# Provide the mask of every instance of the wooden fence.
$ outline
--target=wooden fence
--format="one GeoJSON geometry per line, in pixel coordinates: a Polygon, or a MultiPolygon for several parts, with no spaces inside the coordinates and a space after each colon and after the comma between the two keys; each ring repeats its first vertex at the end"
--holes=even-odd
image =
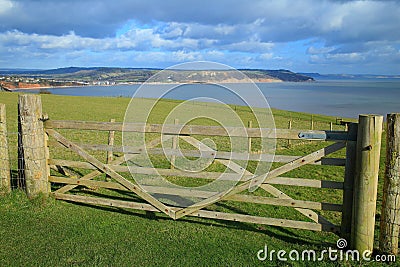
{"type": "Polygon", "coordinates": [[[10,192],[11,188],[11,174],[9,158],[8,143],[7,127],[6,118],[6,108],[5,104],[0,104],[0,189],[1,191],[10,192]]]}
{"type": "Polygon", "coordinates": [[[319,231],[333,232],[349,241],[350,247],[361,251],[373,249],[377,188],[383,117],[373,115],[360,115],[359,122],[350,124],[347,131],[334,131],[252,128],[238,129],[234,127],[228,127],[173,124],[169,125],[151,124],[124,124],[120,122],[56,121],[43,114],[39,95],[22,95],[19,100],[21,143],[23,147],[26,187],[29,196],[33,197],[40,193],[51,194],[58,199],[90,204],[142,210],[163,213],[175,220],[187,216],[191,216],[319,231]],[[321,142],[321,148],[302,156],[284,155],[254,154],[249,144],[247,152],[216,151],[198,139],[198,136],[223,137],[228,135],[256,139],[262,137],[287,140],[310,140],[321,142]],[[127,162],[143,153],[147,153],[158,156],[166,153],[176,159],[181,156],[210,158],[231,171],[221,176],[220,172],[212,171],[192,172],[166,167],[149,168],[141,166],[126,166],[127,162]],[[143,189],[128,173],[136,175],[160,175],[188,178],[194,180],[214,179],[231,180],[240,175],[240,181],[231,189],[221,192],[211,192],[188,188],[178,189],[156,186],[147,186],[143,189]],[[213,210],[213,204],[220,203],[238,202],[286,207],[303,216],[304,220],[297,220],[219,211],[213,210]],[[341,204],[294,199],[282,190],[281,185],[296,187],[304,187],[344,191],[341,204]],[[309,164],[343,166],[343,179],[339,181],[321,180],[303,178],[283,177],[284,174],[309,164]],[[261,178],[248,170],[239,163],[244,159],[260,159],[276,163],[261,183],[257,194],[246,192],[250,185],[261,178]],[[114,134],[122,131],[127,132],[143,132],[154,134],[155,138],[147,142],[146,147],[126,147],[114,144],[114,134]],[[197,197],[199,202],[183,207],[169,204],[156,198],[154,194],[197,197]],[[71,130],[75,132],[104,133],[108,138],[103,139],[106,144],[90,143],[81,138],[70,138],[67,133],[71,130]],[[85,188],[123,192],[128,198],[121,199],[114,194],[90,194],[85,188]],[[341,213],[341,224],[335,224],[320,214],[325,211],[341,213]],[[174,139],[172,148],[166,152],[158,147],[162,142],[161,134],[168,139],[174,139]],[[178,151],[175,146],[178,139],[183,141],[195,148],[178,151]],[[345,148],[345,157],[337,158],[328,156],[345,148]],[[74,157],[65,157],[65,153],[56,153],[57,148],[67,151],[74,157]]]}

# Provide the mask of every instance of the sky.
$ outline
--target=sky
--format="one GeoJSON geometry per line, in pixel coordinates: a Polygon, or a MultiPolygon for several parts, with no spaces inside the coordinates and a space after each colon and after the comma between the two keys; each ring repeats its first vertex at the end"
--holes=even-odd
{"type": "Polygon", "coordinates": [[[142,67],[163,68],[184,62],[199,61],[213,61],[237,68],[284,69],[300,72],[371,74],[400,75],[400,1],[295,0],[128,0],[0,0],[0,68],[12,68],[45,69],[74,66],[85,67],[103,66],[116,67],[142,67]]]}

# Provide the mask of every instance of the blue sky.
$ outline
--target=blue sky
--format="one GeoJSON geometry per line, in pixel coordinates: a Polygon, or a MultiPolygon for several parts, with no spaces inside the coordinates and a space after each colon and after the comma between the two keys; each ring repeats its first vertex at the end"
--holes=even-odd
{"type": "Polygon", "coordinates": [[[199,60],[215,61],[238,68],[287,69],[298,72],[343,73],[400,74],[400,1],[291,0],[255,0],[251,1],[219,0],[186,1],[170,0],[121,0],[117,1],[97,0],[0,0],[0,68],[53,68],[73,66],[157,67],[162,68],[184,62],[199,60]]]}

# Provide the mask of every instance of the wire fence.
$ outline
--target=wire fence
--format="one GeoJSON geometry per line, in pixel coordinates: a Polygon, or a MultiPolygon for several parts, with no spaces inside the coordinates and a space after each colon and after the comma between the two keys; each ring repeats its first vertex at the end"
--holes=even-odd
{"type": "Polygon", "coordinates": [[[0,151],[6,151],[6,153],[0,153],[0,171],[2,182],[1,184],[12,189],[20,188],[21,189],[25,188],[24,172],[24,168],[22,152],[18,145],[19,136],[19,132],[8,132],[7,137],[7,143],[0,143],[0,151]]]}
{"type": "MultiPolygon", "coordinates": [[[[252,114],[272,113],[274,117],[275,123],[277,128],[286,128],[291,120],[293,130],[294,129],[303,129],[326,130],[338,130],[340,131],[347,130],[347,126],[350,121],[345,118],[301,113],[292,111],[287,111],[272,109],[253,107],[231,104],[226,104],[239,115],[252,114]]],[[[204,107],[216,109],[226,109],[226,106],[219,103],[211,102],[203,102],[187,100],[188,105],[192,105],[196,107],[204,107]]],[[[183,100],[178,100],[163,98],[159,102],[168,102],[172,104],[181,102],[183,100]]],[[[355,118],[349,120],[356,122],[355,118]]]]}
{"type": "MultiPolygon", "coordinates": [[[[11,111],[7,123],[7,142],[0,142],[0,149],[7,145],[7,157],[0,154],[0,179],[9,179],[9,184],[12,189],[23,188],[26,186],[24,177],[25,169],[25,165],[23,155],[24,152],[20,143],[22,138],[18,124],[18,115],[11,111]],[[4,173],[10,172],[8,178],[4,173]]],[[[346,130],[346,125],[340,123],[340,120],[322,116],[307,115],[294,112],[278,112],[274,114],[275,120],[275,127],[283,129],[337,130],[346,130]]],[[[65,134],[69,140],[82,144],[104,144],[107,140],[109,136],[109,132],[67,130],[61,130],[61,133],[65,134]]],[[[251,125],[255,128],[258,127],[256,120],[252,121],[252,115],[255,112],[249,107],[237,105],[229,105],[236,113],[248,121],[243,121],[244,125],[251,125]]],[[[51,145],[49,153],[53,158],[66,158],[70,160],[82,160],[78,155],[63,147],[51,145]]],[[[106,164],[110,158],[123,156],[121,152],[103,151],[91,151],[91,154],[106,164]]],[[[304,144],[305,142],[301,140],[277,140],[277,150],[284,150],[304,144]]],[[[203,102],[191,101],[194,106],[213,108],[219,108],[221,104],[210,102],[203,102]]],[[[113,140],[113,145],[122,146],[121,134],[117,132],[113,140]]],[[[257,151],[257,138],[252,138],[252,144],[253,151],[257,151]]],[[[175,100],[163,99],[161,101],[174,102],[179,102],[175,100]]],[[[258,112],[264,112],[264,109],[256,108],[258,112]]],[[[35,135],[33,130],[26,135],[35,135]]],[[[265,109],[266,113],[272,111],[265,109]]]]}
{"type": "MultiPolygon", "coordinates": [[[[0,155],[0,172],[1,176],[5,176],[9,169],[9,177],[1,177],[0,179],[10,179],[10,185],[11,189],[25,189],[25,184],[24,173],[25,171],[22,146],[20,144],[22,135],[14,129],[18,129],[17,120],[12,120],[8,122],[8,128],[14,130],[7,133],[7,143],[3,142],[0,143],[0,150],[7,144],[8,156],[0,155]]],[[[329,130],[346,130],[346,125],[341,125],[338,120],[326,121],[322,121],[310,116],[309,120],[302,118],[297,118],[282,116],[276,120],[277,124],[277,128],[298,129],[329,130]]],[[[100,144],[107,140],[109,136],[109,132],[66,130],[61,130],[61,133],[65,134],[71,141],[75,141],[79,143],[94,144],[100,144]]],[[[71,160],[81,160],[77,154],[65,149],[61,146],[49,146],[52,157],[61,158],[67,158],[71,160]]],[[[97,151],[90,152],[97,158],[107,164],[107,158],[112,157],[120,157],[123,153],[97,151]]],[[[278,150],[285,149],[304,144],[304,141],[284,140],[278,140],[277,145],[278,150]]],[[[122,138],[120,133],[117,133],[113,139],[114,145],[122,145],[122,138]]],[[[248,107],[236,106],[236,111],[247,112],[252,112],[248,107]]],[[[216,105],[213,103],[207,103],[193,102],[194,105],[216,105]]],[[[253,142],[257,142],[254,138],[253,142]]]]}

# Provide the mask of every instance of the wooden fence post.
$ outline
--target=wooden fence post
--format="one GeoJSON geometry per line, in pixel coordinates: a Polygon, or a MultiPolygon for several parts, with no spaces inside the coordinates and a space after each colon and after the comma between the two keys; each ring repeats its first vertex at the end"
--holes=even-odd
{"type": "MultiPolygon", "coordinates": [[[[108,140],[108,144],[109,146],[113,146],[114,144],[115,135],[115,131],[109,131],[108,140]]],[[[107,158],[106,163],[108,164],[112,162],[113,160],[113,152],[114,151],[110,150],[108,151],[107,152],[107,158]]],[[[111,119],[110,122],[113,123],[115,122],[115,119],[111,119]]]]}
{"type": "MultiPolygon", "coordinates": [[[[344,180],[343,203],[343,207],[341,225],[341,237],[350,242],[352,218],[354,180],[356,165],[356,141],[348,141],[346,144],[346,154],[345,173],[344,180]]],[[[358,123],[351,123],[349,126],[349,136],[357,135],[358,123]]]]}
{"type": "Polygon", "coordinates": [[[397,255],[398,251],[399,228],[400,224],[400,150],[400,113],[395,114],[387,114],[387,127],[386,160],[383,194],[380,228],[380,235],[379,246],[382,253],[391,254],[397,255]]]}
{"type": "Polygon", "coordinates": [[[314,120],[313,115],[311,115],[310,128],[312,130],[314,130],[314,120]]]}
{"type": "MultiPolygon", "coordinates": [[[[291,118],[288,122],[288,129],[290,130],[292,127],[292,120],[291,118]]],[[[291,140],[289,139],[287,139],[287,145],[289,149],[291,145],[291,140]]]]}
{"type": "Polygon", "coordinates": [[[26,190],[28,197],[34,197],[41,193],[43,193],[46,197],[50,191],[50,185],[48,181],[48,175],[45,134],[43,124],[43,119],[41,99],[39,95],[19,95],[19,105],[20,135],[22,147],[18,148],[23,157],[23,174],[24,174],[26,190]]]}
{"type": "MultiPolygon", "coordinates": [[[[108,140],[108,146],[114,147],[115,131],[109,131],[108,140]]],[[[107,151],[107,153],[106,164],[110,164],[113,160],[113,149],[107,151]]],[[[110,176],[106,174],[106,180],[111,180],[111,178],[110,176]]],[[[115,119],[110,119],[110,122],[113,123],[115,122],[115,119]]]]}
{"type": "MultiPolygon", "coordinates": [[[[172,149],[176,150],[177,149],[178,141],[178,137],[179,139],[178,135],[174,135],[172,138],[172,149]]],[[[176,157],[175,155],[171,155],[170,164],[170,169],[175,169],[175,165],[176,157]]],[[[174,119],[174,125],[178,125],[179,123],[179,119],[174,119]]]]}
{"type": "Polygon", "coordinates": [[[11,189],[11,175],[10,168],[9,155],[7,135],[6,112],[6,108],[5,104],[0,104],[0,190],[4,191],[8,193],[11,189]]]}
{"type": "MultiPolygon", "coordinates": [[[[248,153],[251,153],[252,149],[252,139],[250,136],[248,139],[248,153]]],[[[252,128],[252,121],[248,121],[248,128],[252,128]]]]}
{"type": "Polygon", "coordinates": [[[383,121],[383,117],[376,115],[360,115],[357,135],[356,156],[356,166],[353,196],[353,214],[350,247],[362,253],[368,250],[372,252],[374,243],[374,234],[378,178],[380,155],[382,129],[383,121]]]}

